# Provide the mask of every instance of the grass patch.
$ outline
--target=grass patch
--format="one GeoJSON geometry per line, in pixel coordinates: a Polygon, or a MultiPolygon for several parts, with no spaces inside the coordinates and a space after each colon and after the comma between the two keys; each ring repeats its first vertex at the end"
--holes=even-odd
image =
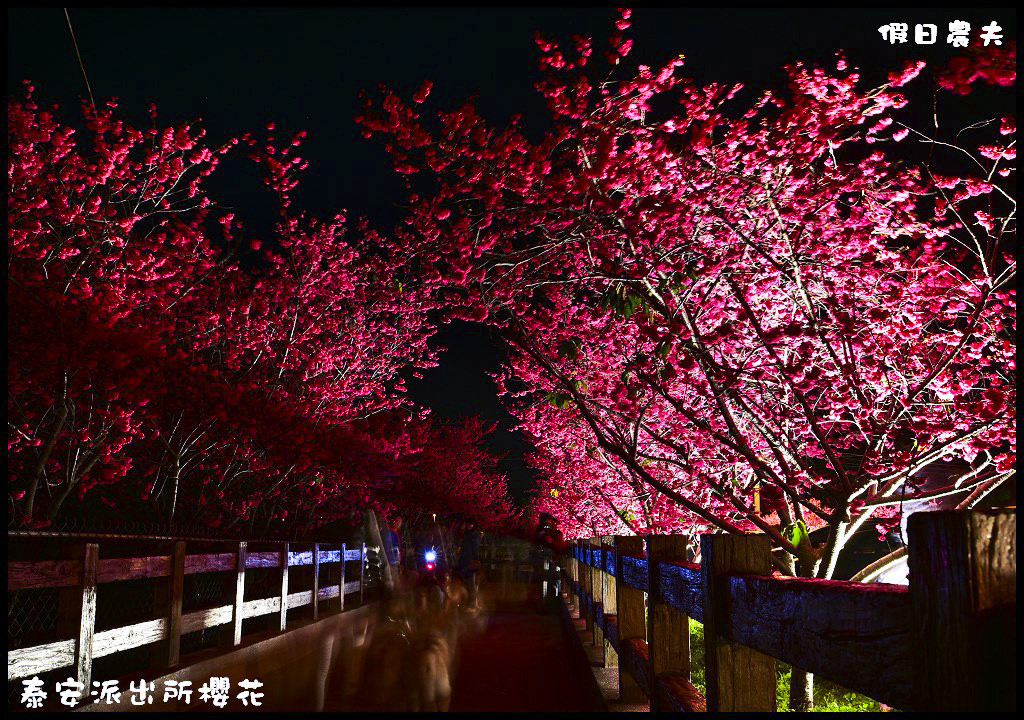
{"type": "MultiPolygon", "coordinates": [[[[877,712],[881,710],[880,703],[848,690],[825,679],[816,676],[814,680],[814,710],[824,712],[877,712]]],[[[701,693],[706,695],[703,624],[691,618],[690,623],[691,645],[691,682],[701,693]]],[[[777,660],[777,681],[776,690],[778,711],[788,711],[791,666],[777,660]]]]}

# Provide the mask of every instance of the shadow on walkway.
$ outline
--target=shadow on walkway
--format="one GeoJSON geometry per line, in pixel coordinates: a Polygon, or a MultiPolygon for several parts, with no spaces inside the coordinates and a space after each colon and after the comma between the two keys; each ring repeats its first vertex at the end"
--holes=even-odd
{"type": "Polygon", "coordinates": [[[557,615],[540,613],[539,591],[535,586],[515,585],[484,587],[485,606],[489,614],[482,629],[463,634],[459,664],[454,677],[451,712],[491,712],[506,711],[529,712],[568,712],[590,710],[578,661],[571,651],[560,619],[557,615]]]}

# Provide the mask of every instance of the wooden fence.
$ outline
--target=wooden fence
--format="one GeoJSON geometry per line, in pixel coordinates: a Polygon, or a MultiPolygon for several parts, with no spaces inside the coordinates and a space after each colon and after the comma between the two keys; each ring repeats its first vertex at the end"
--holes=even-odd
{"type": "Polygon", "coordinates": [[[909,586],[772,577],[769,539],[763,535],[701,535],[701,564],[689,563],[684,536],[604,537],[576,542],[563,573],[596,643],[604,642],[606,666],[618,664],[622,702],[649,702],[652,711],[774,711],[776,702],[776,658],[901,710],[1010,710],[1016,707],[1015,584],[1016,548],[1015,512],[920,512],[909,517],[909,586]],[[690,682],[690,617],[704,623],[706,699],[690,682]]]}
{"type": "Polygon", "coordinates": [[[312,619],[319,618],[322,600],[332,612],[344,612],[348,595],[357,594],[360,606],[369,587],[365,573],[367,550],[365,543],[351,550],[343,544],[258,543],[275,548],[268,552],[247,552],[248,542],[234,542],[232,552],[188,554],[185,540],[175,540],[170,555],[101,558],[100,542],[78,542],[74,559],[8,562],[8,592],[60,588],[63,638],[44,644],[8,651],[8,682],[67,667],[71,668],[88,695],[94,659],[163,641],[159,665],[166,667],[178,666],[181,635],[229,624],[233,628],[232,646],[242,644],[242,619],[278,614],[280,620],[274,624],[280,632],[286,630],[288,609],[312,605],[312,619]],[[133,580],[164,578],[165,585],[169,582],[169,592],[162,593],[160,616],[143,622],[96,632],[97,585],[133,580]],[[228,571],[235,574],[229,597],[222,598],[226,604],[182,614],[185,576],[228,571]],[[256,568],[281,568],[279,591],[271,597],[244,600],[246,570],[256,568]],[[289,592],[289,568],[312,566],[312,590],[289,592]],[[340,581],[321,586],[321,569],[332,563],[340,564],[340,581]],[[347,563],[356,564],[355,579],[346,578],[347,563]]]}

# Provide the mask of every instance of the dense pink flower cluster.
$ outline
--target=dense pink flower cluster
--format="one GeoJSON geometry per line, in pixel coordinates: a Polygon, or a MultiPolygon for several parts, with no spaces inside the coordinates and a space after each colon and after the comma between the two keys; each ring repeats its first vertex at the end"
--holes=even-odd
{"type": "Polygon", "coordinates": [[[9,513],[20,522],[44,526],[77,503],[79,514],[106,505],[142,519],[258,529],[324,523],[365,507],[414,503],[417,509],[466,510],[487,523],[500,523],[513,515],[503,479],[481,449],[488,429],[475,422],[449,429],[411,408],[398,371],[434,364],[427,313],[438,306],[438,276],[423,276],[417,247],[338,216],[324,222],[294,210],[291,195],[305,162],[295,155],[303,134],[280,146],[270,125],[264,141],[244,137],[213,149],[204,144],[204,132],[188,125],[164,129],[139,130],[117,119],[113,102],[96,112],[85,106],[87,137],[82,138],[37,104],[29,87],[26,99],[8,102],[9,513]],[[237,145],[250,149],[281,209],[275,236],[261,241],[207,196],[203,181],[216,169],[221,156],[237,145]],[[242,270],[238,260],[255,252],[262,257],[256,269],[242,270]]]}
{"type": "Polygon", "coordinates": [[[954,57],[938,75],[939,86],[958,95],[968,95],[973,91],[972,85],[979,80],[989,84],[1004,87],[1014,87],[1016,79],[1016,41],[1008,41],[1006,45],[982,45],[980,38],[976,38],[973,44],[961,55],[954,57]]]}
{"type": "MultiPolygon", "coordinates": [[[[434,115],[390,92],[365,100],[359,121],[368,134],[384,137],[398,171],[420,174],[406,231],[459,289],[457,314],[485,318],[502,328],[514,349],[507,401],[538,450],[533,462],[546,478],[537,508],[556,514],[570,534],[761,530],[819,575],[829,577],[845,541],[868,521],[885,528],[898,521],[898,502],[957,494],[968,507],[1012,477],[1015,451],[1015,199],[1000,183],[1013,152],[1002,150],[971,150],[977,172],[964,176],[939,157],[924,167],[907,164],[896,143],[909,137],[900,112],[909,102],[898,88],[918,80],[923,63],[910,63],[880,88],[866,89],[844,59],[832,70],[798,64],[788,68],[789,89],[742,101],[739,86],[701,85],[680,76],[681,56],[656,70],[641,65],[633,78],[593,82],[589,40],[575,38],[575,54],[539,37],[541,80],[535,85],[547,100],[553,129],[534,143],[515,118],[504,130],[487,125],[472,105],[434,115]],[[828,528],[828,541],[812,545],[794,527],[828,528]],[[920,480],[940,464],[962,470],[931,484],[920,480]]],[[[1006,85],[989,52],[958,72],[1006,85]]],[[[628,51],[629,12],[621,12],[608,60],[614,67],[628,51]]]]}

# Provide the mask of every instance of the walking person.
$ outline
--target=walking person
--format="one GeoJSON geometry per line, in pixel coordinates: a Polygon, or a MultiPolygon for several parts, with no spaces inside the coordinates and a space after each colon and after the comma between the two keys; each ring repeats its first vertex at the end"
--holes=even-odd
{"type": "Polygon", "coordinates": [[[385,548],[387,556],[387,561],[391,568],[395,583],[397,588],[402,588],[403,579],[402,566],[402,538],[401,531],[403,524],[403,517],[400,515],[396,515],[390,519],[387,527],[385,548]]]}
{"type": "Polygon", "coordinates": [[[476,529],[476,522],[471,518],[463,522],[463,532],[460,552],[457,565],[457,575],[464,584],[468,594],[467,598],[469,609],[479,609],[478,582],[478,572],[480,568],[479,555],[482,538],[482,533],[476,529]]]}
{"type": "Polygon", "coordinates": [[[557,600],[560,595],[560,584],[556,566],[557,557],[563,555],[567,549],[567,545],[554,517],[547,513],[541,513],[538,521],[538,525],[535,531],[533,541],[534,546],[531,552],[536,578],[541,582],[542,594],[542,605],[545,609],[550,608],[553,601],[557,600]]]}

